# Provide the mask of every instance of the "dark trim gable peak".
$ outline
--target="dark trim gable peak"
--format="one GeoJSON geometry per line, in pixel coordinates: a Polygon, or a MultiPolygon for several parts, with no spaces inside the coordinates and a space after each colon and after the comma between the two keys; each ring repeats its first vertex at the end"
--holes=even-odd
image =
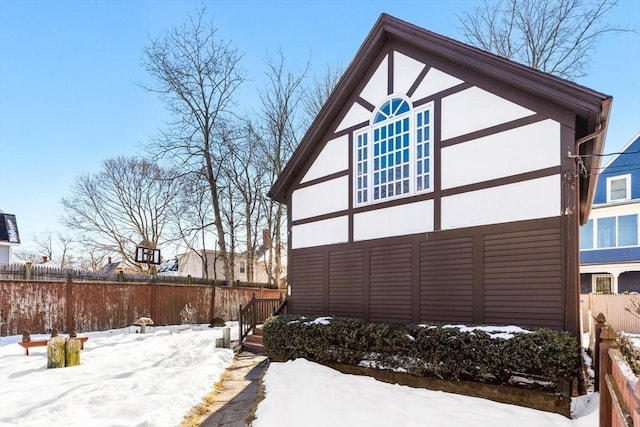
{"type": "MultiPolygon", "coordinates": [[[[290,197],[293,187],[317,146],[336,123],[336,119],[342,108],[358,87],[380,53],[388,44],[405,45],[421,51],[439,60],[455,64],[471,72],[509,87],[516,91],[558,107],[575,115],[575,136],[576,146],[573,154],[578,153],[583,156],[602,153],[611,106],[612,97],[484,51],[424,29],[386,14],[382,14],[367,37],[280,175],[268,193],[269,197],[283,203],[290,197]]],[[[582,158],[588,173],[580,179],[580,223],[586,222],[594,196],[597,173],[600,163],[600,156],[582,158]]]]}

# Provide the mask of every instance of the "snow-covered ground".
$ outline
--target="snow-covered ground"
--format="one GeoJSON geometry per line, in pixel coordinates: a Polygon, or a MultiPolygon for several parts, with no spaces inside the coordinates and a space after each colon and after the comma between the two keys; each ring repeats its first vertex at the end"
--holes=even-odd
{"type": "MultiPolygon", "coordinates": [[[[20,336],[0,338],[0,426],[177,426],[186,414],[206,396],[234,357],[231,350],[215,349],[214,340],[222,336],[222,328],[209,328],[205,325],[166,327],[148,327],[146,334],[135,334],[136,327],[82,334],[90,336],[81,355],[81,366],[46,370],[46,347],[31,348],[28,358],[18,343],[20,336]]],[[[264,377],[266,398],[259,405],[254,427],[397,426],[514,426],[547,426],[598,427],[597,394],[574,400],[577,419],[570,420],[560,415],[458,395],[383,383],[370,378],[343,374],[326,367],[301,359],[285,363],[272,363],[264,377]]],[[[237,323],[231,326],[232,339],[237,339],[237,323]]],[[[48,337],[33,335],[32,339],[48,337]]]]}
{"type": "Polygon", "coordinates": [[[265,398],[259,405],[253,427],[300,427],[349,426],[386,427],[390,426],[487,427],[594,427],[598,427],[597,394],[592,394],[573,400],[576,419],[571,420],[563,416],[513,405],[497,403],[488,400],[379,382],[369,377],[346,375],[324,366],[302,359],[281,363],[271,363],[264,377],[265,389],[265,398]]]}
{"type": "MultiPolygon", "coordinates": [[[[17,344],[21,336],[1,337],[0,342],[0,426],[144,426],[177,426],[184,416],[208,394],[233,359],[233,350],[215,348],[215,338],[222,338],[222,328],[210,328],[206,325],[183,325],[167,327],[147,327],[146,334],[136,334],[136,327],[99,332],[80,333],[89,337],[81,354],[81,366],[53,369],[47,369],[46,347],[30,348],[30,356],[24,356],[24,349],[17,344]]],[[[237,323],[231,327],[232,339],[237,339],[237,323]]],[[[49,337],[47,335],[32,335],[32,340],[49,337]]]]}

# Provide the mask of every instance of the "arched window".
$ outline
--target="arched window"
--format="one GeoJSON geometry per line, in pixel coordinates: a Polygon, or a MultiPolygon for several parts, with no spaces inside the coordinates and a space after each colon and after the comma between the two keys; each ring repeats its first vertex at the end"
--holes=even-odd
{"type": "Polygon", "coordinates": [[[360,205],[413,195],[420,192],[430,191],[432,186],[432,157],[431,104],[414,110],[408,101],[401,97],[394,97],[384,102],[374,113],[369,127],[355,135],[355,204],[360,205]]]}

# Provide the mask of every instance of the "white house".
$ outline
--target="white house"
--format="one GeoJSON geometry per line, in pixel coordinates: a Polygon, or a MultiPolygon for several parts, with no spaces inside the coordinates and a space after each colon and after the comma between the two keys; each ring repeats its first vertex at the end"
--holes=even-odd
{"type": "MultiPolygon", "coordinates": [[[[159,266],[158,271],[159,275],[191,276],[200,278],[205,277],[204,270],[203,253],[206,255],[207,265],[208,278],[214,280],[225,280],[223,264],[222,260],[217,256],[219,252],[212,250],[199,250],[180,254],[159,266]]],[[[268,261],[267,252],[259,253],[253,263],[253,277],[250,281],[247,256],[243,253],[238,253],[234,254],[234,281],[260,283],[269,284],[269,277],[267,269],[268,261]]]]}

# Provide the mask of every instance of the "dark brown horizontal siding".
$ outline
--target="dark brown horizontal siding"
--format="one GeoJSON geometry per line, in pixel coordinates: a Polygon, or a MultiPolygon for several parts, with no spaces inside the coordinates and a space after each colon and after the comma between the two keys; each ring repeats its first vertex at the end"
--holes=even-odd
{"type": "Polygon", "coordinates": [[[524,326],[542,326],[562,329],[564,320],[563,316],[564,306],[562,285],[563,277],[560,228],[553,228],[484,235],[484,317],[486,323],[502,324],[509,323],[524,326]]]}
{"type": "Polygon", "coordinates": [[[411,261],[412,257],[411,244],[406,244],[382,245],[372,247],[370,251],[370,319],[375,322],[411,322],[411,261]]]}
{"type": "Polygon", "coordinates": [[[363,269],[363,258],[362,249],[351,249],[353,250],[333,251],[329,252],[329,313],[333,315],[349,317],[363,317],[363,279],[362,275],[363,269]]]}
{"type": "Polygon", "coordinates": [[[471,321],[472,311],[472,283],[473,279],[472,244],[472,238],[451,239],[447,241],[422,242],[420,246],[420,319],[424,321],[439,322],[466,322],[471,321]]]}
{"type": "Polygon", "coordinates": [[[323,253],[311,253],[299,254],[294,251],[292,257],[291,274],[292,292],[290,300],[291,310],[296,313],[317,314],[323,314],[323,284],[324,280],[323,261],[323,253]]]}
{"type": "Polygon", "coordinates": [[[438,232],[292,250],[290,312],[300,314],[322,314],[364,318],[376,322],[433,322],[501,324],[513,324],[525,327],[548,327],[563,330],[566,309],[564,302],[563,258],[559,217],[453,230],[442,230],[438,232]]]}

